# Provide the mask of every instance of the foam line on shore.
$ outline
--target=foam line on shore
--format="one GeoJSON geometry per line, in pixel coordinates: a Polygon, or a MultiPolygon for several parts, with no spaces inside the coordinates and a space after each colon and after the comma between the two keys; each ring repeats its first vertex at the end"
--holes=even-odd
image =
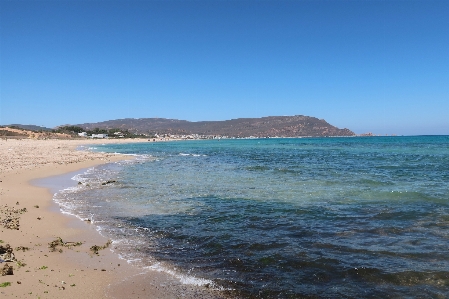
{"type": "MultiPolygon", "coordinates": [[[[4,218],[3,210],[15,208],[25,212],[18,214],[19,229],[0,228],[2,244],[10,244],[12,248],[25,248],[22,250],[14,249],[15,258],[21,263],[10,262],[14,269],[13,275],[0,276],[0,283],[8,283],[8,287],[2,288],[2,296],[23,298],[31,296],[45,298],[133,298],[132,294],[135,290],[134,281],[128,280],[142,271],[121,262],[118,255],[107,249],[94,254],[89,249],[94,245],[104,245],[107,241],[90,224],[68,215],[63,214],[53,201],[53,191],[61,186],[61,182],[52,181],[46,188],[33,185],[36,180],[52,177],[63,179],[62,185],[68,183],[72,172],[79,172],[91,167],[105,163],[129,159],[129,156],[80,150],[76,150],[77,146],[89,144],[115,143],[118,141],[76,140],[0,140],[0,173],[1,217],[4,218]],[[69,242],[81,242],[81,245],[71,248],[61,246],[54,252],[47,246],[56,238],[69,242]],[[120,291],[109,293],[110,288],[119,285],[120,291]]],[[[171,286],[161,291],[158,287],[166,280],[156,273],[147,273],[142,284],[145,290],[142,296],[148,298],[173,298],[175,293],[183,295],[176,287],[171,286]],[[148,281],[156,281],[160,284],[148,285],[148,281]]],[[[135,142],[135,140],[119,140],[123,143],[135,142]]]]}

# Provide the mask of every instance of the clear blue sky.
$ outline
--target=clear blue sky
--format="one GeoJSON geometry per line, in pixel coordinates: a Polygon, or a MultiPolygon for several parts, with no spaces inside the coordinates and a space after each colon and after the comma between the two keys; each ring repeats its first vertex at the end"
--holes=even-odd
{"type": "Polygon", "coordinates": [[[365,1],[212,1],[143,1],[0,1],[0,124],[20,123],[53,127],[59,125],[101,121],[120,118],[164,117],[195,121],[299,114],[322,118],[340,128],[346,127],[358,133],[371,132],[378,134],[449,134],[449,1],[365,1]]]}

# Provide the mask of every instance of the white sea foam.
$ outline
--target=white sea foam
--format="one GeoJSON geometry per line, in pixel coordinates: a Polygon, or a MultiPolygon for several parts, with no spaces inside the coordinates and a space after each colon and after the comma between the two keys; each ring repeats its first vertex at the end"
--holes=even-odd
{"type": "MultiPolygon", "coordinates": [[[[71,178],[74,181],[83,183],[75,186],[66,188],[54,194],[53,200],[59,204],[62,213],[74,216],[83,221],[90,219],[96,230],[101,235],[110,238],[111,229],[117,229],[109,227],[107,220],[99,219],[93,214],[86,211],[80,211],[79,208],[87,205],[82,198],[77,198],[76,201],[71,201],[74,199],[73,194],[89,188],[98,188],[109,174],[115,175],[116,171],[112,168],[105,168],[101,167],[93,167],[88,169],[82,173],[77,174],[71,178]]],[[[152,265],[144,268],[148,270],[163,272],[169,275],[183,284],[190,285],[203,286],[208,285],[217,289],[219,288],[210,280],[196,277],[192,275],[179,273],[175,268],[170,268],[159,263],[155,263],[151,256],[139,255],[144,253],[126,253],[126,251],[120,251],[121,246],[134,248],[149,245],[138,238],[128,239],[115,239],[112,237],[114,246],[109,249],[116,252],[118,256],[129,264],[140,265],[145,262],[152,265]]],[[[117,165],[123,165],[136,163],[157,159],[150,155],[126,154],[135,158],[134,159],[121,161],[114,163],[117,165]]],[[[203,155],[180,153],[184,156],[198,157],[203,155]]],[[[135,231],[141,230],[146,231],[151,229],[144,227],[136,227],[135,231]]],[[[89,205],[90,208],[98,208],[98,205],[89,205]]],[[[92,147],[89,150],[97,149],[92,147]]]]}
{"type": "Polygon", "coordinates": [[[208,155],[196,154],[180,153],[178,154],[181,156],[185,156],[200,157],[205,157],[208,155]]]}
{"type": "Polygon", "coordinates": [[[156,263],[152,265],[147,267],[146,268],[153,271],[162,272],[166,273],[179,280],[182,284],[186,284],[200,286],[204,286],[208,285],[214,287],[216,287],[213,281],[207,279],[199,278],[192,276],[181,274],[175,271],[164,266],[160,263],[156,263]]]}

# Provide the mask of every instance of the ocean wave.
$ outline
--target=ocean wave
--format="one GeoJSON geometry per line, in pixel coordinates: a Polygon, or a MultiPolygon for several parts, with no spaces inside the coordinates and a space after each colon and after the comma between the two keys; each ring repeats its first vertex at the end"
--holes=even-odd
{"type": "Polygon", "coordinates": [[[189,285],[204,286],[208,286],[218,290],[225,290],[221,287],[216,285],[213,281],[206,279],[188,275],[182,274],[166,267],[161,263],[158,262],[150,266],[145,267],[146,269],[158,272],[163,272],[168,274],[177,279],[183,284],[189,285]]]}
{"type": "Polygon", "coordinates": [[[200,154],[193,154],[183,153],[179,153],[179,156],[185,156],[200,157],[205,157],[208,155],[200,154]]]}

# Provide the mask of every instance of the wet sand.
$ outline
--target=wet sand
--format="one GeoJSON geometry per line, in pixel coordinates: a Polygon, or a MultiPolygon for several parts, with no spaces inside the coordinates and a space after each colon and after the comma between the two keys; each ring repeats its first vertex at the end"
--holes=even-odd
{"type": "MultiPolygon", "coordinates": [[[[175,298],[215,298],[223,296],[204,287],[184,285],[168,274],[145,269],[132,265],[121,259],[113,250],[113,244],[108,246],[108,240],[96,231],[95,225],[72,216],[61,213],[58,206],[52,200],[53,193],[49,188],[35,185],[37,179],[53,177],[52,188],[62,188],[65,180],[62,175],[103,164],[131,158],[128,156],[75,150],[80,145],[139,141],[135,140],[22,140],[0,140],[0,246],[4,251],[8,243],[13,250],[14,261],[0,263],[0,268],[4,268],[6,264],[13,267],[13,275],[0,276],[0,297],[5,298],[175,298]],[[96,254],[91,250],[91,246],[105,247],[96,254]],[[53,242],[54,248],[48,246],[53,242]]],[[[139,142],[149,142],[144,139],[139,142]]]]}

